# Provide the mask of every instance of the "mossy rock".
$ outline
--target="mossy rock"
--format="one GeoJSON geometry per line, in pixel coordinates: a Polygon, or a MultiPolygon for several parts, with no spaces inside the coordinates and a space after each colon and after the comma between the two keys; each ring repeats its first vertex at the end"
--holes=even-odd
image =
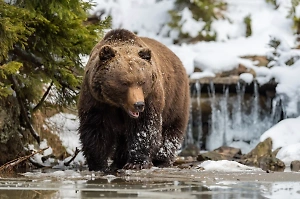
{"type": "Polygon", "coordinates": [[[243,156],[241,160],[238,161],[241,163],[250,166],[254,166],[264,169],[262,170],[280,171],[284,171],[285,167],[285,165],[282,161],[275,157],[278,151],[272,152],[272,138],[268,138],[262,142],[258,143],[256,147],[251,151],[247,154],[243,156]]]}

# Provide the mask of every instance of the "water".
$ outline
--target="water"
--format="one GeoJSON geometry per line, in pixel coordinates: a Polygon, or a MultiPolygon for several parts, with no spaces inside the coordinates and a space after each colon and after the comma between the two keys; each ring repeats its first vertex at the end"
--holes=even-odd
{"type": "Polygon", "coordinates": [[[247,153],[256,146],[259,141],[260,136],[267,130],[282,119],[286,117],[284,114],[284,108],[282,105],[282,100],[280,96],[269,98],[265,96],[260,96],[259,91],[259,85],[254,81],[252,94],[246,93],[246,84],[238,83],[234,94],[230,93],[228,85],[223,87],[223,93],[220,94],[215,92],[215,86],[211,81],[208,87],[207,99],[205,99],[201,93],[203,86],[196,80],[191,93],[192,97],[191,114],[190,121],[185,142],[185,145],[190,144],[196,145],[200,148],[208,150],[213,150],[221,146],[230,146],[240,148],[243,153],[247,153]],[[204,121],[201,106],[204,100],[209,103],[211,111],[209,117],[204,121]],[[206,130],[201,129],[206,121],[208,124],[206,130]]]}
{"type": "Polygon", "coordinates": [[[251,172],[228,172],[200,171],[196,169],[182,169],[170,168],[162,169],[154,168],[154,169],[138,171],[127,171],[114,175],[105,175],[99,172],[77,171],[68,170],[64,171],[49,170],[45,172],[34,171],[18,177],[19,178],[0,178],[0,198],[20,198],[24,199],[35,198],[124,198],[188,198],[211,199],[219,199],[242,198],[246,199],[277,198],[289,197],[289,199],[300,198],[300,182],[296,180],[300,178],[300,173],[295,173],[283,172],[279,173],[251,172]]]}
{"type": "Polygon", "coordinates": [[[192,98],[194,98],[196,99],[196,103],[194,107],[191,102],[190,109],[190,116],[188,125],[187,134],[184,145],[192,144],[197,145],[200,149],[203,144],[202,137],[203,139],[203,135],[202,126],[200,125],[202,120],[201,107],[201,86],[199,80],[197,80],[195,84],[195,88],[196,88],[194,93],[192,93],[192,98]],[[198,114],[193,117],[192,111],[195,110],[196,110],[198,114]],[[196,134],[196,137],[194,137],[194,134],[196,134]]]}

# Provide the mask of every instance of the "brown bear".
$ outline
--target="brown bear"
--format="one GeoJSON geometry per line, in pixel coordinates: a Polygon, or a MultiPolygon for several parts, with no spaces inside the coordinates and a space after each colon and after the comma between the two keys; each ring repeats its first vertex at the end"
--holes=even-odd
{"type": "Polygon", "coordinates": [[[96,170],[107,171],[108,167],[108,159],[112,157],[113,163],[110,168],[139,169],[149,168],[153,165],[158,166],[168,166],[173,163],[176,153],[180,146],[187,127],[190,101],[189,92],[189,81],[185,69],[177,56],[164,45],[150,38],[140,37],[129,31],[122,29],[109,31],[102,40],[92,49],[89,60],[86,66],[78,104],[78,109],[80,122],[79,131],[83,154],[86,158],[89,170],[96,170]]]}

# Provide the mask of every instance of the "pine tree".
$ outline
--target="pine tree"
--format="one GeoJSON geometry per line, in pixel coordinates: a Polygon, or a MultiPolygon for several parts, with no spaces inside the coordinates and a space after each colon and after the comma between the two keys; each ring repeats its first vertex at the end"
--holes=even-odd
{"type": "MultiPolygon", "coordinates": [[[[87,22],[88,14],[88,9],[92,6],[91,2],[87,2],[82,0],[69,0],[65,1],[53,0],[46,0],[42,1],[38,0],[0,0],[0,41],[1,45],[0,52],[0,108],[6,111],[2,115],[7,116],[12,115],[15,117],[19,114],[19,118],[11,118],[12,120],[17,119],[19,124],[25,129],[29,129],[32,134],[37,140],[39,139],[31,125],[31,114],[36,111],[42,108],[45,103],[45,97],[49,94],[50,90],[55,90],[54,101],[48,102],[52,105],[61,107],[75,104],[81,84],[83,68],[82,64],[81,57],[89,54],[92,48],[101,37],[104,29],[109,26],[109,19],[102,21],[97,24],[92,24],[87,22]],[[13,114],[7,113],[13,108],[20,111],[13,114]]],[[[7,144],[6,141],[20,133],[22,128],[18,128],[17,132],[14,134],[9,133],[9,128],[13,126],[7,119],[1,118],[1,110],[0,111],[0,156],[5,153],[2,149],[2,144],[7,144]]]]}

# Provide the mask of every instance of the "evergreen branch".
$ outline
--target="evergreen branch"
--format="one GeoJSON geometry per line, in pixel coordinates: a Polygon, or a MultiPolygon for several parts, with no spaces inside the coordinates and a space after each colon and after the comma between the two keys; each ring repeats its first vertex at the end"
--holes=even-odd
{"type": "Polygon", "coordinates": [[[14,75],[11,75],[11,79],[14,87],[14,89],[16,93],[16,97],[18,101],[21,111],[21,115],[23,118],[25,122],[26,127],[28,128],[31,134],[38,143],[39,145],[40,143],[40,138],[39,136],[33,127],[28,116],[27,111],[27,110],[24,105],[23,101],[20,96],[21,91],[20,90],[20,86],[16,79],[14,75]]]}
{"type": "Polygon", "coordinates": [[[54,83],[52,80],[50,85],[51,86],[49,86],[39,102],[38,103],[32,110],[32,112],[35,112],[36,111],[41,107],[49,93],[54,83]]]}
{"type": "MultiPolygon", "coordinates": [[[[41,67],[43,64],[41,60],[41,58],[37,57],[31,53],[29,53],[17,46],[16,45],[13,52],[16,53],[14,54],[22,58],[23,60],[28,62],[36,66],[37,67],[41,67]]],[[[64,88],[66,88],[72,91],[73,93],[78,94],[78,92],[76,92],[76,90],[66,83],[65,83],[56,75],[54,75],[54,77],[60,85],[64,88]]]]}
{"type": "Polygon", "coordinates": [[[20,57],[24,60],[35,65],[37,67],[41,67],[43,65],[42,60],[41,58],[37,57],[31,53],[26,52],[26,51],[19,47],[15,45],[14,48],[13,53],[19,57],[20,57]]]}

